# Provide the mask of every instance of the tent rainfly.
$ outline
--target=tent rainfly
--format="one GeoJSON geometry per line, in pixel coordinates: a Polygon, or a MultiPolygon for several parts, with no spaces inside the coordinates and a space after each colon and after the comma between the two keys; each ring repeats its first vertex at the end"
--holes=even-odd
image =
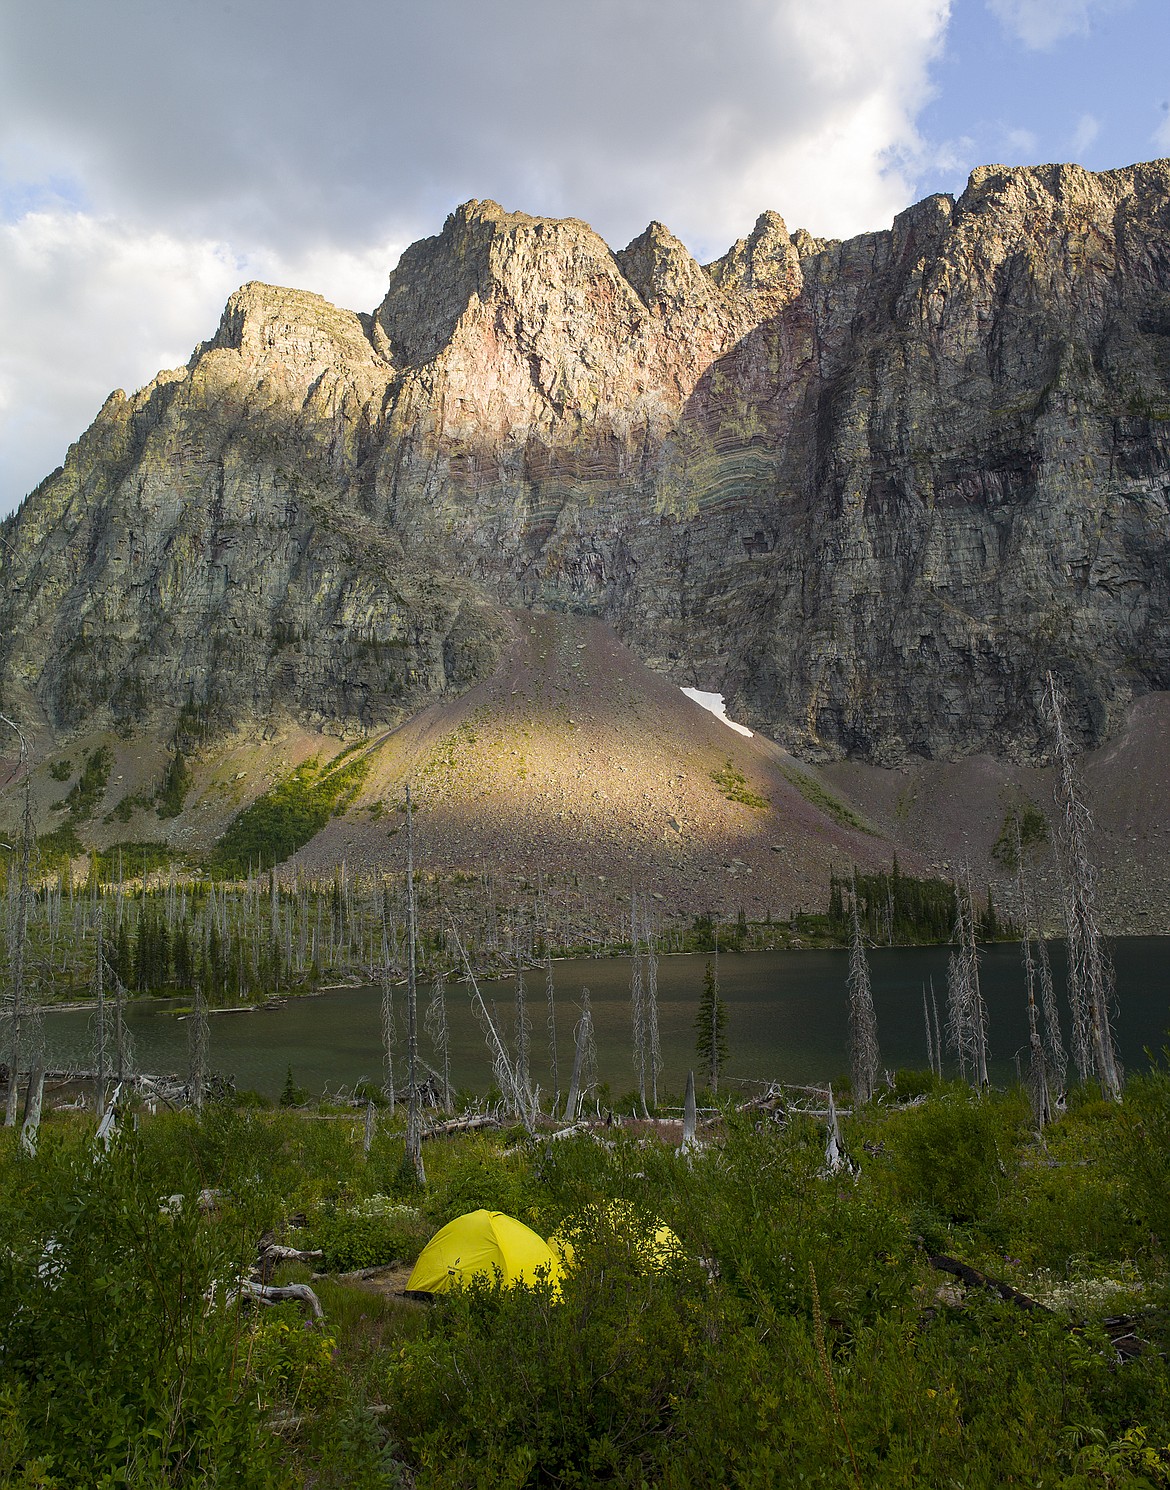
{"type": "Polygon", "coordinates": [[[407,1283],[407,1291],[433,1294],[449,1292],[478,1276],[498,1280],[503,1287],[532,1286],[546,1280],[557,1290],[564,1268],[547,1243],[526,1225],[503,1213],[482,1209],[456,1218],[438,1231],[422,1251],[407,1283]]]}
{"type": "Polygon", "coordinates": [[[627,1202],[615,1201],[591,1206],[579,1215],[565,1221],[549,1239],[549,1244],[558,1255],[565,1269],[574,1266],[576,1246],[585,1235],[610,1232],[625,1243],[638,1267],[644,1271],[661,1271],[678,1262],[684,1255],[684,1249],[677,1235],[658,1218],[641,1218],[627,1202]]]}

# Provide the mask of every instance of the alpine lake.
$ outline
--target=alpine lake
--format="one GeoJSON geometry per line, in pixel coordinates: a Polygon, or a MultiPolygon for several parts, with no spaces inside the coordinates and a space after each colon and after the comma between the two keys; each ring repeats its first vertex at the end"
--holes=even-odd
{"type": "MultiPolygon", "coordinates": [[[[718,959],[719,988],[727,1009],[725,1083],[731,1089],[774,1080],[795,1085],[837,1081],[848,1069],[847,950],[722,953],[718,959]]],[[[297,1085],[315,1094],[351,1089],[364,1077],[381,1084],[381,990],[354,986],[291,997],[280,1007],[210,1012],[210,1070],[271,1098],[279,1095],[290,1067],[297,1085]]],[[[589,989],[597,1048],[597,1080],[616,1104],[634,1089],[628,956],[553,962],[557,1051],[561,1088],[567,1088],[582,990],[589,989]]],[[[868,952],[883,1067],[889,1070],[928,1067],[923,1003],[933,995],[944,1023],[948,946],[877,948],[868,952]]],[[[1130,937],[1109,943],[1116,974],[1115,1033],[1123,1065],[1140,1070],[1170,1042],[1170,937],[1130,937]]],[[[992,1081],[1011,1084],[1027,1058],[1027,1013],[1020,945],[1000,942],[980,948],[980,982],[988,1010],[992,1081]]],[[[662,956],[657,964],[661,1067],[658,1090],[678,1102],[690,1068],[697,1068],[695,1024],[707,955],[662,956]]],[[[127,1015],[136,1070],[157,1074],[186,1072],[189,1023],[173,1000],[134,1000],[127,1015]]],[[[485,1094],[491,1083],[491,1062],[464,983],[450,980],[446,988],[452,1086],[485,1094]]],[[[45,1053],[50,1069],[92,1066],[92,1009],[45,1010],[45,1053]]],[[[533,1079],[546,1094],[552,1089],[545,969],[537,966],[524,972],[533,1079]]],[[[514,978],[481,981],[481,992],[506,1039],[515,1036],[516,984],[514,978]]],[[[405,1077],[405,986],[394,986],[398,1082],[405,1077]]],[[[1053,972],[1068,1042],[1063,943],[1050,943],[1053,972]]],[[[434,1066],[438,1059],[422,1024],[432,986],[419,986],[419,1053],[434,1066]]]]}

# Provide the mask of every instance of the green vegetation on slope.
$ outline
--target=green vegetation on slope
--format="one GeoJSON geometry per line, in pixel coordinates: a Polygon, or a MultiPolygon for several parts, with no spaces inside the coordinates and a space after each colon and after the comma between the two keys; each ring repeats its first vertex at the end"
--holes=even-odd
{"type": "Polygon", "coordinates": [[[91,818],[106,789],[113,760],[112,752],[105,745],[96,747],[86,758],[80,776],[65,798],[54,805],[54,810],[65,809],[68,813],[68,824],[74,826],[91,818]]]}
{"type": "Polygon", "coordinates": [[[724,767],[710,773],[713,781],[727,800],[741,804],[757,810],[766,810],[769,805],[768,799],[756,792],[748,785],[746,777],[733,763],[729,757],[724,767]]]}
{"type": "Polygon", "coordinates": [[[819,782],[801,770],[782,767],[784,776],[809,803],[841,825],[872,836],[876,836],[872,827],[832,794],[819,782]]]}
{"type": "Polygon", "coordinates": [[[357,795],[368,771],[369,756],[362,756],[321,767],[316,757],[302,764],[256,799],[232,821],[211,856],[211,867],[219,873],[239,875],[283,862],[325,827],[331,815],[341,814],[357,795]]]}

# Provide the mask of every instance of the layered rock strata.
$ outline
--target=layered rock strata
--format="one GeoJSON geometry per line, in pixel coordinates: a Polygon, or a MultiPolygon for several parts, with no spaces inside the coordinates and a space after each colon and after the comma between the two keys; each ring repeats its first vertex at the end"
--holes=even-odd
{"type": "Polygon", "coordinates": [[[768,212],[719,262],[703,267],[658,223],[616,254],[583,222],[539,219],[473,201],[404,255],[373,315],[351,315],[310,294],[249,284],[230,299],[215,339],[131,398],[113,395],[83,438],[5,527],[0,574],[3,701],[61,732],[110,715],[128,728],[161,713],[191,734],[285,709],[307,719],[373,728],[490,672],[509,624],[501,607],[564,609],[605,617],[648,663],[678,680],[725,692],[735,715],[806,756],[894,761],[990,752],[1028,759],[1045,749],[1039,702],[1047,669],[1059,674],[1083,742],[1104,739],[1130,701],[1170,679],[1170,162],[1093,175],[1073,166],[979,169],[958,201],[936,195],[901,214],[890,229],[841,243],[817,241],[768,212]]]}

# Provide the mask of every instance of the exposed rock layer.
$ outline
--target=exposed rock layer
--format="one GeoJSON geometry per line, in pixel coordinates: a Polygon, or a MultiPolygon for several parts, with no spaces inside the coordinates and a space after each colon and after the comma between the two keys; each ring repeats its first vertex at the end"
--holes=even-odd
{"type": "Polygon", "coordinates": [[[616,254],[582,222],[542,220],[471,202],[404,255],[376,312],[358,317],[305,293],[249,284],[230,299],[216,337],[132,398],[114,394],[84,437],[3,530],[3,700],[63,731],[111,714],[127,724],[169,709],[187,734],[285,707],[307,719],[375,726],[488,673],[500,651],[500,603],[600,614],[650,663],[681,681],[724,691],[735,715],[806,755],[853,755],[888,764],[910,756],[1033,755],[1044,746],[1037,708],[1046,668],[1060,674],[1085,743],[1106,737],[1131,699],[1170,680],[1170,162],[1094,175],[1073,166],[977,170],[962,198],[932,197],[899,216],[890,230],[835,244],[815,240],[766,212],[751,235],[705,269],[658,223],[616,254]]]}

